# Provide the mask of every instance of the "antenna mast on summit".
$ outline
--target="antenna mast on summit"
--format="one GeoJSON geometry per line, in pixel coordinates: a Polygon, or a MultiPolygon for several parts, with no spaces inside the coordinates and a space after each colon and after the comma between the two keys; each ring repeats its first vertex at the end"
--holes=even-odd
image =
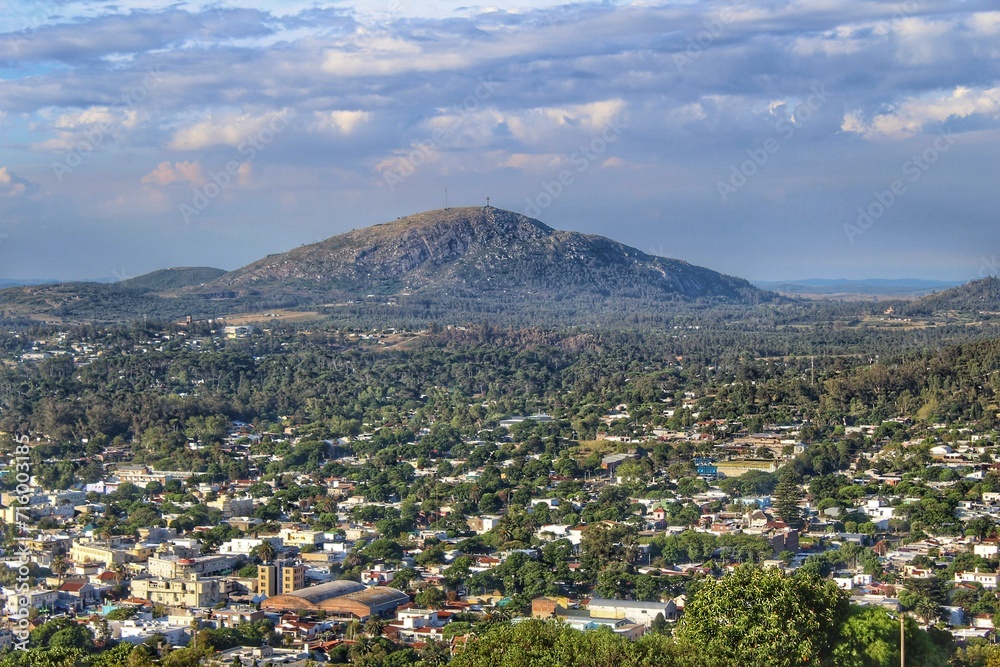
{"type": "Polygon", "coordinates": [[[491,199],[488,195],[486,198],[486,207],[489,208],[490,208],[490,199],[491,199]]]}
{"type": "Polygon", "coordinates": [[[448,192],[447,188],[445,188],[444,207],[444,208],[448,209],[448,192]]]}

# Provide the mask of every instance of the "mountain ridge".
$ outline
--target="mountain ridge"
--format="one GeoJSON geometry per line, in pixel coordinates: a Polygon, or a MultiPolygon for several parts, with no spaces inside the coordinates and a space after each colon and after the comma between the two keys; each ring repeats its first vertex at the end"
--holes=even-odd
{"type": "Polygon", "coordinates": [[[155,270],[139,276],[122,280],[117,283],[123,287],[140,290],[147,292],[157,292],[193,286],[208,282],[225,274],[226,270],[210,267],[174,267],[155,270]]]}
{"type": "Polygon", "coordinates": [[[925,314],[949,310],[979,312],[1000,312],[1000,278],[988,276],[964,284],[923,297],[911,303],[906,311],[913,314],[925,314]]]}
{"type": "Polygon", "coordinates": [[[712,298],[756,302],[775,298],[746,281],[679,260],[653,256],[602,236],[557,230],[524,215],[492,207],[459,207],[424,212],[343,234],[267,257],[225,274],[203,286],[186,292],[249,294],[262,289],[275,289],[290,294],[322,294],[332,297],[373,293],[377,295],[402,295],[448,291],[465,293],[507,291],[541,294],[558,293],[562,296],[592,292],[603,296],[653,294],[691,298],[712,298]]]}
{"type": "Polygon", "coordinates": [[[493,207],[456,207],[419,213],[337,235],[281,253],[271,254],[230,272],[205,267],[165,269],[114,284],[80,283],[18,288],[0,292],[0,311],[20,315],[95,320],[130,319],[136,317],[221,316],[295,307],[343,320],[373,318],[385,323],[401,317],[409,321],[490,319],[523,323],[568,324],[633,321],[664,321],[683,309],[723,306],[739,308],[762,303],[788,303],[787,298],[757,288],[747,281],[679,260],[651,255],[603,236],[558,230],[521,214],[493,207]]]}

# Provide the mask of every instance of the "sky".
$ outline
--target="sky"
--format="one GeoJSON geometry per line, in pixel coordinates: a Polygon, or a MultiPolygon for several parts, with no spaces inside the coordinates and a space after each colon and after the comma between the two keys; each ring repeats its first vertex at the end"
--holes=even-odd
{"type": "Polygon", "coordinates": [[[1000,154],[1000,11],[988,1],[745,0],[705,2],[527,0],[491,5],[409,0],[337,2],[245,0],[104,2],[0,0],[0,279],[122,279],[174,265],[231,268],[343,232],[447,205],[491,205],[527,214],[556,228],[603,235],[644,250],[754,280],[821,278],[911,278],[966,280],[1000,273],[998,158],[1000,154]]]}

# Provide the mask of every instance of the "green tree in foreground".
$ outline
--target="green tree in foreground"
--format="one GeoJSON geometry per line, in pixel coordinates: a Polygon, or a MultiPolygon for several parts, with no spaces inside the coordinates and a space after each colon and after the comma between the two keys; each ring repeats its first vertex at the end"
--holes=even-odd
{"type": "MultiPolygon", "coordinates": [[[[855,607],[841,627],[833,653],[833,664],[837,667],[895,667],[899,665],[900,627],[898,619],[890,617],[884,609],[872,607],[855,607]]],[[[932,643],[927,633],[919,629],[913,619],[905,618],[906,664],[916,667],[943,667],[948,663],[944,651],[932,643]]]]}
{"type": "Polygon", "coordinates": [[[832,583],[804,574],[786,576],[776,568],[764,569],[744,564],[722,579],[708,581],[687,605],[675,633],[678,642],[698,650],[703,664],[733,667],[754,667],[760,665],[783,667],[817,664],[832,651],[837,632],[849,609],[848,597],[832,583]]]}
{"type": "Polygon", "coordinates": [[[449,664],[453,667],[602,667],[687,667],[696,663],[683,660],[678,647],[666,636],[650,633],[634,643],[606,628],[585,632],[578,631],[562,624],[531,619],[517,624],[497,624],[481,636],[470,642],[449,664]]]}

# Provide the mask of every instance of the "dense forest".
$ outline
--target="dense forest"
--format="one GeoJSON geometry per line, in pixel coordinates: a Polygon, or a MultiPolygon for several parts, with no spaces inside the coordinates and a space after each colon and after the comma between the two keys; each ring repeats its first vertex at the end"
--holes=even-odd
{"type": "MultiPolygon", "coordinates": [[[[1000,341],[989,339],[954,345],[947,342],[971,337],[968,331],[942,329],[909,335],[873,334],[866,339],[855,332],[815,331],[798,337],[801,350],[785,347],[781,335],[727,330],[676,329],[665,332],[582,331],[564,332],[479,325],[365,339],[344,330],[300,330],[276,327],[267,334],[232,340],[201,330],[169,327],[162,339],[160,324],[139,324],[114,328],[78,327],[69,335],[81,345],[99,345],[104,353],[79,366],[70,355],[59,355],[34,363],[6,364],[0,369],[0,428],[5,431],[45,433],[56,442],[117,438],[163,444],[150,449],[170,451],[170,439],[209,419],[309,424],[317,437],[331,438],[356,433],[360,424],[394,425],[412,412],[418,423],[448,423],[466,434],[494,426],[503,416],[549,411],[569,426],[564,437],[594,438],[597,416],[620,402],[660,414],[664,401],[683,399],[683,392],[697,392],[699,419],[748,417],[767,424],[807,416],[817,427],[898,417],[930,419],[995,419],[996,392],[1000,389],[1000,341]]],[[[0,335],[0,348],[13,356],[53,331],[39,328],[0,335]]],[[[671,420],[691,419],[679,408],[671,420]]]]}

